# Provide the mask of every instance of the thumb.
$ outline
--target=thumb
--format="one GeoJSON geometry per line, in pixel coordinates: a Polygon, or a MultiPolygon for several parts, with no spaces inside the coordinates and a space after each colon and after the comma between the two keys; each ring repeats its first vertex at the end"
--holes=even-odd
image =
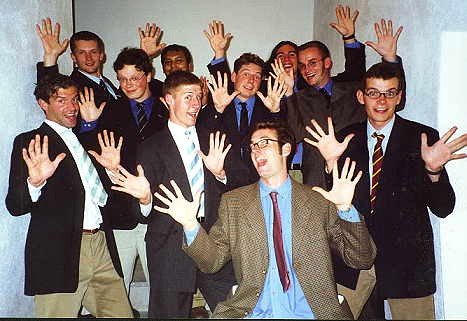
{"type": "Polygon", "coordinates": [[[97,160],[97,159],[99,155],[95,152],[96,151],[90,150],[87,152],[97,160]]]}
{"type": "Polygon", "coordinates": [[[366,45],[372,48],[376,51],[377,51],[376,46],[376,44],[374,42],[368,41],[364,43],[366,44],[364,45],[366,45]]]}
{"type": "Polygon", "coordinates": [[[259,91],[255,94],[257,94],[258,97],[259,95],[259,97],[263,102],[264,104],[265,99],[264,95],[259,91]]]}
{"type": "Polygon", "coordinates": [[[313,186],[315,187],[312,187],[312,191],[313,190],[321,194],[324,198],[328,199],[327,194],[328,196],[328,192],[326,191],[322,188],[317,186],[313,186]]]}
{"type": "Polygon", "coordinates": [[[138,178],[139,177],[144,176],[144,170],[142,166],[143,165],[138,164],[137,167],[138,178]]]}
{"type": "Polygon", "coordinates": [[[344,140],[343,143],[343,145],[344,143],[346,147],[350,141],[355,135],[352,133],[348,135],[347,135],[344,140]]]}
{"type": "Polygon", "coordinates": [[[57,167],[62,160],[66,157],[66,154],[64,153],[59,153],[61,154],[57,155],[53,162],[54,166],[57,167]]]}
{"type": "Polygon", "coordinates": [[[423,149],[428,147],[427,144],[427,137],[426,133],[421,133],[421,148],[423,149]]]}
{"type": "Polygon", "coordinates": [[[237,91],[235,91],[229,96],[229,100],[233,100],[236,96],[240,94],[240,92],[236,90],[237,91]]]}
{"type": "Polygon", "coordinates": [[[101,103],[98,109],[101,111],[102,111],[105,106],[106,106],[107,102],[105,102],[105,101],[101,103]]]}
{"type": "Polygon", "coordinates": [[[202,158],[203,162],[204,162],[207,156],[208,155],[205,155],[201,150],[197,150],[199,151],[197,152],[200,157],[202,158]]]}

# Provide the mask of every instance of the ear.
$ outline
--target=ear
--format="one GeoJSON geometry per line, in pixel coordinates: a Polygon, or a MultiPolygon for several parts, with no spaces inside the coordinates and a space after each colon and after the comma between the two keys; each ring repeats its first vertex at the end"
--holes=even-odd
{"type": "Polygon", "coordinates": [[[235,83],[237,76],[236,72],[232,72],[231,75],[231,79],[232,83],[235,83]]]}
{"type": "Polygon", "coordinates": [[[191,72],[192,74],[193,70],[193,64],[191,61],[188,66],[189,72],[191,72]]]}
{"type": "Polygon", "coordinates": [[[292,147],[291,149],[291,144],[289,143],[287,143],[282,146],[282,155],[287,158],[290,155],[291,151],[292,147]]]}
{"type": "Polygon", "coordinates": [[[37,101],[42,110],[46,113],[47,113],[49,104],[44,100],[40,98],[37,101]]]}
{"type": "Polygon", "coordinates": [[[152,74],[150,71],[146,76],[146,82],[149,83],[150,83],[150,82],[152,79],[152,74]]]}
{"type": "Polygon", "coordinates": [[[170,111],[170,106],[173,106],[174,102],[174,98],[171,93],[167,93],[164,97],[161,97],[161,100],[166,106],[170,111]]]}
{"type": "Polygon", "coordinates": [[[332,67],[333,63],[331,58],[330,57],[326,57],[324,60],[324,65],[325,69],[329,69],[329,71],[332,67]]]}
{"type": "Polygon", "coordinates": [[[360,89],[358,89],[356,93],[356,97],[358,101],[361,105],[364,105],[364,100],[363,98],[364,94],[362,90],[360,89]]]}
{"type": "Polygon", "coordinates": [[[75,65],[76,63],[76,57],[75,56],[71,51],[70,55],[74,63],[75,65]]]}

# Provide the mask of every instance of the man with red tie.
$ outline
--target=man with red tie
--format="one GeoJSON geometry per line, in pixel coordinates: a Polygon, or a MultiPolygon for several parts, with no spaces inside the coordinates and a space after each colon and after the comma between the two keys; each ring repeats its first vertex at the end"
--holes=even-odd
{"type": "MultiPolygon", "coordinates": [[[[449,160],[465,158],[467,154],[454,154],[467,145],[467,134],[450,140],[457,128],[453,127],[440,138],[437,131],[427,126],[401,118],[395,113],[400,110],[402,73],[396,64],[380,63],[372,66],[365,74],[361,88],[357,92],[356,97],[367,113],[367,120],[343,129],[335,138],[331,120],[328,119],[329,134],[325,133],[316,122],[312,121],[316,131],[307,128],[316,141],[307,140],[319,149],[326,162],[327,169],[333,168],[336,161],[349,157],[356,161],[363,174],[361,181],[356,186],[353,204],[363,216],[377,247],[378,255],[371,270],[355,270],[341,264],[335,267],[336,275],[345,276],[347,290],[343,293],[349,301],[359,301],[364,305],[368,296],[364,297],[361,290],[365,281],[376,274],[376,294],[380,303],[387,298],[393,319],[435,319],[433,295],[436,290],[435,261],[432,229],[427,208],[438,217],[443,218],[453,212],[455,196],[444,166],[449,160]]],[[[384,311],[380,305],[377,310],[384,311]]]]}
{"type": "Polygon", "coordinates": [[[208,234],[196,220],[196,211],[199,205],[199,194],[191,203],[184,198],[176,182],[171,181],[173,192],[161,185],[164,196],[156,192],[154,196],[169,208],[155,206],[158,211],[170,215],[183,226],[186,239],[183,248],[194,260],[203,272],[214,273],[232,259],[238,287],[233,296],[218,304],[213,314],[214,318],[292,318],[351,319],[351,313],[339,304],[331,259],[331,251],[335,251],[353,268],[367,268],[371,266],[376,254],[376,250],[363,220],[351,204],[354,188],[360,177],[359,172],[353,180],[355,163],[347,159],[340,178],[335,167],[334,187],[329,193],[320,188],[312,188],[295,182],[288,176],[287,160],[293,153],[295,142],[290,129],[280,122],[259,122],[254,127],[249,141],[252,161],[260,177],[259,182],[223,194],[219,210],[219,218],[208,234]]]}

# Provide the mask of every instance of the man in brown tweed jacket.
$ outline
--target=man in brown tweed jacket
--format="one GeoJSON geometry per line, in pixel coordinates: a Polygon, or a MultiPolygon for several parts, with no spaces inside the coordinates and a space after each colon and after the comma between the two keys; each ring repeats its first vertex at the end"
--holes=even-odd
{"type": "Polygon", "coordinates": [[[216,272],[228,261],[232,259],[238,286],[233,296],[218,304],[212,316],[218,318],[289,318],[352,319],[350,311],[343,309],[338,300],[331,259],[331,250],[341,256],[345,263],[354,268],[369,269],[376,255],[376,249],[363,220],[351,204],[355,186],[361,176],[360,171],[352,181],[356,162],[345,161],[340,178],[336,166],[333,170],[333,189],[327,192],[317,187],[312,188],[292,181],[287,175],[287,157],[293,154],[294,139],[287,127],[280,123],[263,122],[256,125],[250,138],[251,157],[260,177],[259,183],[237,189],[223,195],[219,211],[219,218],[208,235],[196,220],[196,212],[199,205],[199,197],[195,197],[193,202],[186,201],[176,183],[171,181],[174,193],[161,184],[165,197],[156,192],[155,196],[169,208],[156,206],[156,210],[170,215],[183,226],[186,238],[183,249],[192,257],[203,272],[216,272]]]}

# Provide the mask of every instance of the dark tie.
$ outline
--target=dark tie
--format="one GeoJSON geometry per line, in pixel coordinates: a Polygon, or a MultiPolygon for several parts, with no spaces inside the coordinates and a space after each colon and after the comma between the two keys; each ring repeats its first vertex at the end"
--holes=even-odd
{"type": "Polygon", "coordinates": [[[136,105],[138,110],[137,113],[138,129],[139,133],[141,133],[148,123],[148,120],[145,112],[143,103],[138,102],[136,105]]]}
{"type": "Polygon", "coordinates": [[[287,269],[287,267],[283,245],[282,235],[281,222],[280,212],[277,200],[277,192],[271,192],[270,195],[273,205],[274,220],[273,221],[273,239],[276,261],[280,279],[284,293],[288,290],[290,286],[290,281],[287,269]]]}
{"type": "Polygon", "coordinates": [[[374,148],[372,159],[372,165],[373,169],[371,181],[370,200],[370,213],[373,214],[375,210],[376,201],[376,197],[379,186],[380,177],[381,177],[383,159],[382,142],[384,138],[384,134],[377,134],[375,131],[371,136],[377,139],[377,142],[374,148]]]}
{"type": "Polygon", "coordinates": [[[113,96],[111,96],[110,92],[109,92],[105,82],[103,79],[100,79],[99,85],[102,89],[104,92],[105,100],[106,100],[111,97],[113,98],[113,96]]]}
{"type": "Polygon", "coordinates": [[[248,124],[248,115],[247,104],[244,102],[240,102],[241,109],[240,120],[240,126],[239,131],[242,135],[246,135],[247,134],[249,125],[248,124]]]}
{"type": "Polygon", "coordinates": [[[322,88],[320,88],[319,91],[327,101],[328,105],[330,101],[330,96],[329,94],[324,87],[322,88]]]}

